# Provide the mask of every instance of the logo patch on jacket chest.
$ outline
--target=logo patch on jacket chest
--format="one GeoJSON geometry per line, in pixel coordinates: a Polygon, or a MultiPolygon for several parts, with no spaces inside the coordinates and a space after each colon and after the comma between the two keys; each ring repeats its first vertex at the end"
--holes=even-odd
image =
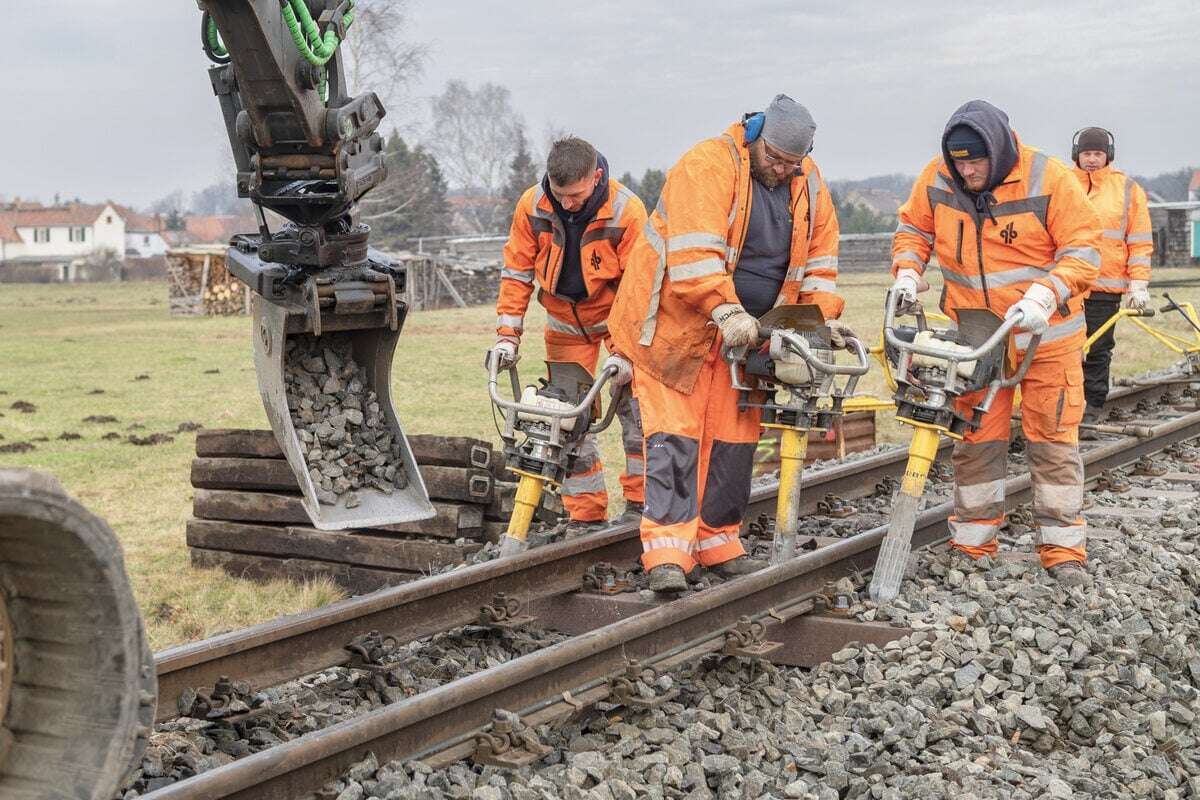
{"type": "Polygon", "coordinates": [[[1003,230],[1001,230],[1000,235],[1006,245],[1012,245],[1013,241],[1018,238],[1018,233],[1015,228],[1014,224],[1011,220],[1003,230]]]}

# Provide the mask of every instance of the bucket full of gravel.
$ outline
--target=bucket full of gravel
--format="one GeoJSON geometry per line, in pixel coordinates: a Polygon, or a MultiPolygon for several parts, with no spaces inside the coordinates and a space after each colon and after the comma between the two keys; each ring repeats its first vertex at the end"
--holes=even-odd
{"type": "Polygon", "coordinates": [[[255,298],[255,359],[260,391],[271,426],[303,493],[304,506],[315,528],[323,530],[376,527],[430,518],[435,512],[390,398],[391,363],[398,333],[387,328],[329,331],[320,336],[305,332],[287,332],[285,310],[255,298]]]}

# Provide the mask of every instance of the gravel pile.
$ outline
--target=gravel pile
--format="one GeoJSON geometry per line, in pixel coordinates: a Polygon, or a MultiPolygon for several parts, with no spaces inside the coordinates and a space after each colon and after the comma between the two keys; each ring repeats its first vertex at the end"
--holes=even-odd
{"type": "Polygon", "coordinates": [[[304,335],[288,337],[284,377],[289,409],[319,502],[328,506],[343,502],[348,509],[362,504],[357,491],[370,488],[388,495],[409,485],[402,456],[402,442],[394,437],[374,391],[369,389],[366,373],[354,359],[350,334],[332,333],[317,337],[304,335]]]}
{"type": "MultiPolygon", "coordinates": [[[[812,672],[710,657],[667,677],[681,692],[679,699],[646,713],[602,707],[585,720],[537,732],[552,752],[532,767],[509,771],[460,763],[441,771],[413,762],[377,765],[369,758],[326,793],[337,800],[437,798],[484,800],[682,798],[1072,798],[1200,798],[1200,557],[1200,502],[1095,493],[1096,504],[1157,509],[1161,515],[1119,520],[1120,536],[1089,543],[1093,586],[1066,591],[1044,573],[1035,559],[973,562],[945,552],[916,563],[898,601],[883,608],[864,601],[850,609],[860,619],[906,624],[914,632],[883,647],[850,645],[812,672]]],[[[1019,522],[1007,530],[1001,542],[1029,553],[1031,532],[1019,522]]],[[[1168,487],[1162,480],[1134,478],[1136,485],[1168,487]]]]}
{"type": "Polygon", "coordinates": [[[290,740],[506,662],[566,639],[564,635],[530,627],[510,631],[470,626],[387,650],[386,659],[398,665],[385,671],[335,667],[255,694],[243,683],[224,680],[211,689],[187,693],[178,703],[183,716],[156,725],[139,769],[130,778],[121,799],[127,800],[290,740]]]}

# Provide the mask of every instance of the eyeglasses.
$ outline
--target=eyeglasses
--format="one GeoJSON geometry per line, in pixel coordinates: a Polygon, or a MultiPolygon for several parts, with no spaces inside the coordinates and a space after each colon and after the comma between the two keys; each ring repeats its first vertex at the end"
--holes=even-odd
{"type": "Polygon", "coordinates": [[[796,171],[801,170],[803,165],[802,161],[798,162],[785,159],[775,156],[764,146],[763,151],[765,159],[768,164],[773,166],[778,165],[796,171]]]}

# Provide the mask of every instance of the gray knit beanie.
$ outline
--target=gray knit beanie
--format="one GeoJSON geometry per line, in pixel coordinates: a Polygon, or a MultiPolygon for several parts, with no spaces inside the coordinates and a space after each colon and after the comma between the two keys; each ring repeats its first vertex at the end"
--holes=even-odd
{"type": "Polygon", "coordinates": [[[786,95],[778,94],[765,111],[762,138],[773,147],[787,153],[799,156],[808,154],[811,149],[816,128],[815,122],[807,109],[786,95]]]}

